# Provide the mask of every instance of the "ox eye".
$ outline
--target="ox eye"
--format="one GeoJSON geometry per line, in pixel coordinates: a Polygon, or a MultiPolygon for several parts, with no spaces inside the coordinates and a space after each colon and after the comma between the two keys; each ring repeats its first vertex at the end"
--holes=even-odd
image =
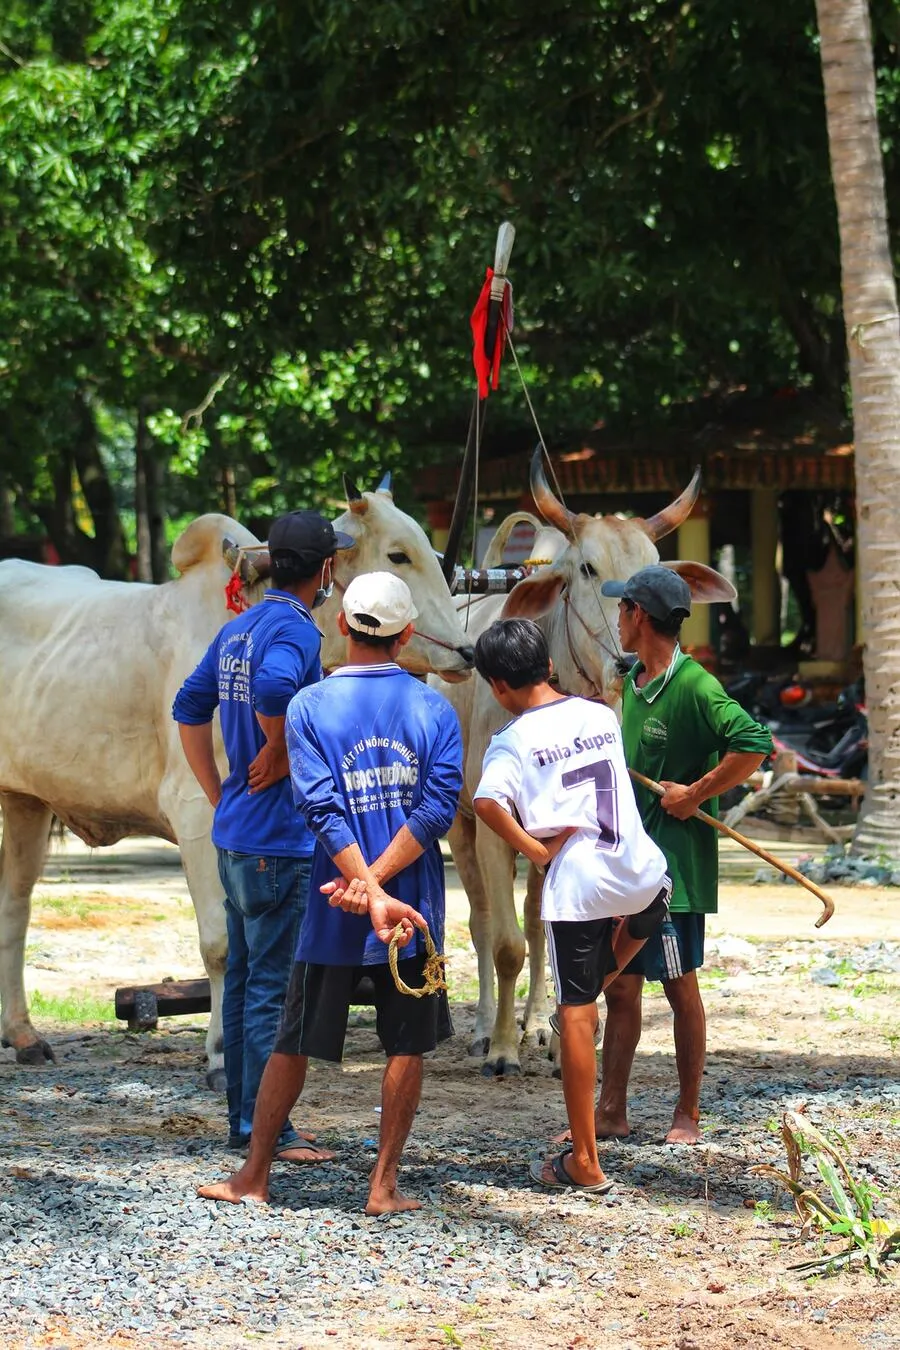
{"type": "Polygon", "coordinates": [[[597,575],[596,571],[592,564],[588,562],[582,562],[580,565],[580,571],[582,576],[586,578],[595,578],[597,575]]]}
{"type": "Polygon", "coordinates": [[[405,552],[401,551],[388,552],[388,557],[391,563],[395,565],[411,564],[411,560],[405,552]]]}

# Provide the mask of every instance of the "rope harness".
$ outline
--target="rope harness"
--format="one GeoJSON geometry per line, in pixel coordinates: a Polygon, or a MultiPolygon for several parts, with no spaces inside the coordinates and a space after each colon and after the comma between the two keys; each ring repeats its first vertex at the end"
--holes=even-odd
{"type": "Polygon", "coordinates": [[[403,924],[398,924],[392,935],[389,946],[389,965],[396,986],[399,992],[417,998],[421,998],[447,989],[444,969],[446,957],[437,953],[433,940],[427,926],[424,930],[426,957],[423,973],[424,983],[421,988],[412,988],[401,979],[398,969],[398,942],[403,933],[403,924]]]}

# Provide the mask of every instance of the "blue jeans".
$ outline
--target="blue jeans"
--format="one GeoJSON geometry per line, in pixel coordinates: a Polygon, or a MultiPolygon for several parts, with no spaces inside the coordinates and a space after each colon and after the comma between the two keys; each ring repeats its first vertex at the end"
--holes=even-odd
{"type": "MultiPolygon", "coordinates": [[[[255,1105],[263,1070],[272,1051],[293,964],[300,927],[307,903],[311,858],[303,857],[260,856],[236,853],[219,848],[218,857],[219,874],[224,889],[228,940],[228,955],[224,981],[223,1032],[230,1142],[235,1147],[249,1142],[255,1105]]],[[[278,1139],[279,1148],[298,1138],[288,1119],[278,1139]]]]}

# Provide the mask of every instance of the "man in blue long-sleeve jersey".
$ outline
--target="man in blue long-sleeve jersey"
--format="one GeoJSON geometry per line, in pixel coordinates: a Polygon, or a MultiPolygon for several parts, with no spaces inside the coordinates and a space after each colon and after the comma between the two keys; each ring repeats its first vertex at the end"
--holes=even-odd
{"type": "Polygon", "coordinates": [[[378,1158],[369,1179],[368,1215],[420,1208],[419,1202],[401,1194],[397,1184],[398,1163],[421,1095],[423,1056],[450,1033],[438,994],[416,999],[396,990],[386,959],[393,925],[404,920],[407,943],[416,942],[415,953],[399,961],[400,977],[413,988],[423,983],[424,945],[415,928],[426,922],[440,950],[444,931],[444,874],[438,841],[453,822],[462,783],[462,749],[458,719],[447,701],[394,664],[400,649],[412,636],[416,612],[406,583],[390,573],[368,573],[356,578],[347,589],[338,623],[347,640],[347,664],[322,683],[300,691],[287,710],[287,737],[295,799],[316,837],[309,900],[278,1037],[261,1085],[247,1163],[226,1182],[200,1188],[199,1194],[224,1201],[267,1200],[272,1147],[280,1119],[291,1109],[303,1086],[309,1056],[340,1062],[351,997],[361,974],[368,973],[374,984],[378,1033],[386,1053],[378,1158]]]}
{"type": "MultiPolygon", "coordinates": [[[[241,1149],[248,1145],[259,1083],[276,1034],[308,892],[314,838],[293,803],[285,736],[285,715],[291,699],[300,689],[321,680],[320,635],[310,612],[330,594],[332,560],[337,549],[353,547],[353,541],[315,511],[297,511],[275,520],[268,538],[273,586],[259,603],[225,624],[177,695],[173,709],[189,765],[215,810],[212,834],[225,896],[228,942],[223,1004],[223,1028],[230,1148],[241,1149]],[[223,784],[214,758],[212,719],[217,707],[230,771],[223,784]]],[[[334,1155],[308,1146],[315,1138],[297,1132],[286,1117],[273,1146],[280,1160],[316,1163],[334,1155]]]]}

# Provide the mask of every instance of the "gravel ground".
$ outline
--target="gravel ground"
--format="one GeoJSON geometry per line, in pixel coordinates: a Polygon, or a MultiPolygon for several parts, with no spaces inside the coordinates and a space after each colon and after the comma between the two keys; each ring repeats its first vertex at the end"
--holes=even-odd
{"type": "MultiPolygon", "coordinates": [[[[674,1080],[669,1011],[660,996],[646,1000],[645,1031],[634,1080],[632,1140],[603,1145],[602,1161],[617,1187],[604,1198],[540,1192],[527,1180],[527,1167],[563,1120],[560,1086],[538,1049],[528,1050],[521,1079],[486,1083],[464,1053],[472,1005],[455,1005],[459,1036],[427,1063],[424,1101],[408,1149],[404,1186],[427,1202],[419,1214],[368,1219],[362,1212],[377,1130],[381,1059],[369,1009],[357,1016],[343,1067],[313,1065],[299,1122],[340,1152],[337,1163],[318,1169],[276,1165],[271,1207],[216,1207],[194,1196],[194,1186],[229,1171],[234,1158],[223,1150],[222,1107],[202,1086],[202,1027],[169,1022],[142,1036],[93,1027],[48,1027],[60,1058],[57,1068],[22,1068],[0,1053],[0,1345],[11,1350],[159,1350],[266,1345],[282,1350],[324,1346],[584,1347],[614,1342],[618,1349],[724,1350],[732,1346],[900,1348],[897,1277],[883,1285],[859,1272],[805,1282],[787,1268],[808,1256],[786,1200],[748,1169],[758,1161],[784,1162],[775,1126],[784,1107],[804,1110],[818,1126],[843,1133],[855,1169],[893,1197],[900,1195],[900,974],[900,943],[818,938],[799,942],[721,938],[709,953],[705,978],[711,1049],[705,1092],[707,1141],[692,1151],[663,1144],[674,1080]]],[[[37,944],[46,968],[63,936],[40,921],[37,944]]]]}

